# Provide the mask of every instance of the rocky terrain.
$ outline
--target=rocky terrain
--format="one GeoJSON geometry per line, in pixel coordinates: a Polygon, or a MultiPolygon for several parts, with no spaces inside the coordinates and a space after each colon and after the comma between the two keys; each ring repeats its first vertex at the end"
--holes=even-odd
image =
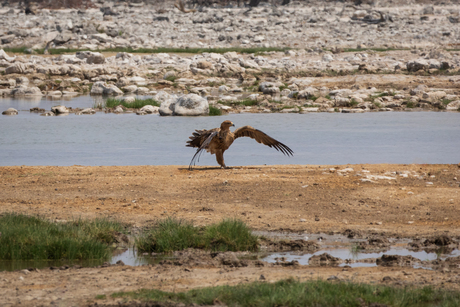
{"type": "MultiPolygon", "coordinates": [[[[142,3],[95,1],[91,8],[51,10],[35,8],[30,15],[17,5],[0,8],[0,96],[38,100],[44,97],[63,99],[89,93],[100,98],[100,104],[85,110],[56,106],[50,110],[30,109],[48,117],[63,113],[88,114],[103,112],[172,115],[207,115],[213,107],[225,112],[298,112],[449,111],[457,112],[460,107],[459,5],[455,2],[382,1],[366,1],[360,6],[340,2],[306,1],[273,7],[263,2],[258,8],[217,7],[197,8],[194,12],[184,13],[169,3],[155,6],[142,3]],[[159,103],[142,109],[103,106],[107,96],[131,103],[138,97],[150,97],[159,103]]],[[[387,251],[400,239],[410,251],[458,251],[460,240],[459,165],[364,165],[322,166],[306,165],[245,167],[226,169],[167,166],[88,167],[18,166],[0,168],[0,213],[14,212],[40,216],[57,222],[79,218],[106,217],[129,223],[132,235],[168,216],[186,219],[199,226],[218,222],[227,217],[238,217],[256,231],[298,236],[297,240],[261,242],[261,248],[268,252],[281,250],[320,251],[328,243],[320,237],[340,235],[361,240],[356,247],[362,252],[387,251]],[[317,233],[317,240],[307,237],[317,233]]],[[[256,280],[270,282],[291,277],[301,280],[320,279],[419,287],[427,285],[459,290],[460,260],[456,257],[426,261],[420,257],[387,255],[365,260],[374,267],[351,267],[357,261],[339,259],[327,254],[316,255],[308,266],[280,258],[274,263],[263,262],[256,256],[228,253],[215,256],[208,252],[186,250],[175,254],[175,260],[135,268],[121,263],[96,267],[62,266],[43,269],[32,268],[0,273],[0,306],[84,306],[123,303],[122,299],[111,299],[111,293],[151,288],[169,291],[184,291],[199,287],[240,284],[256,280]]],[[[23,110],[1,109],[4,115],[14,115],[23,110]]]]}
{"type": "MultiPolygon", "coordinates": [[[[410,110],[444,110],[457,111],[460,106],[458,86],[460,79],[460,53],[457,49],[459,36],[458,24],[460,8],[456,4],[431,5],[414,3],[403,5],[390,4],[385,1],[357,6],[332,2],[311,2],[281,6],[262,5],[256,8],[200,8],[196,12],[184,13],[170,5],[160,7],[139,3],[109,2],[95,3],[95,8],[54,10],[36,9],[35,16],[17,8],[3,8],[0,12],[0,47],[7,51],[0,51],[0,96],[57,97],[70,97],[80,94],[123,96],[138,95],[153,97],[163,107],[149,111],[167,115],[203,115],[209,113],[209,106],[214,106],[224,112],[352,112],[410,110]],[[156,48],[204,49],[197,53],[151,52],[143,53],[107,51],[112,50],[152,50],[156,48]],[[72,51],[59,55],[33,54],[47,47],[52,49],[87,50],[94,51],[72,51]],[[184,113],[174,111],[171,105],[175,105],[180,97],[186,95],[188,110],[184,113]],[[226,52],[221,48],[254,48],[254,53],[241,53],[244,49],[226,52]],[[26,54],[13,52],[15,47],[27,47],[26,54]]],[[[82,113],[94,113],[92,109],[82,113]]],[[[15,114],[11,109],[7,114],[15,114]]]]}
{"type": "Polygon", "coordinates": [[[71,265],[37,269],[33,268],[0,273],[0,306],[84,306],[95,301],[99,305],[122,302],[109,296],[114,292],[139,290],[143,288],[170,291],[184,291],[195,288],[220,285],[233,285],[255,281],[271,282],[291,277],[303,280],[318,279],[419,287],[431,285],[436,287],[459,290],[460,259],[453,253],[447,260],[441,255],[434,260],[427,260],[423,254],[411,254],[416,251],[448,253],[459,248],[460,238],[459,183],[460,165],[408,165],[359,165],[333,166],[298,165],[241,167],[223,170],[218,168],[202,167],[189,171],[186,166],[103,166],[89,167],[17,166],[0,168],[0,213],[13,212],[36,215],[58,222],[81,218],[109,217],[129,224],[132,235],[168,216],[190,220],[196,227],[220,222],[223,218],[236,217],[267,238],[269,233],[279,236],[261,240],[261,252],[293,251],[299,254],[320,252],[305,265],[284,259],[282,255],[273,263],[262,261],[263,253],[250,258],[247,253],[216,253],[188,250],[175,253],[174,258],[144,266],[129,266],[122,263],[83,268],[71,265]],[[323,250],[328,246],[334,248],[344,238],[358,239],[357,253],[384,252],[377,259],[370,254],[360,261],[335,258],[323,250]],[[388,250],[398,245],[410,251],[408,256],[395,256],[388,250]],[[374,267],[354,267],[359,261],[374,267]],[[106,295],[106,299],[96,301],[96,296],[106,295]]]}

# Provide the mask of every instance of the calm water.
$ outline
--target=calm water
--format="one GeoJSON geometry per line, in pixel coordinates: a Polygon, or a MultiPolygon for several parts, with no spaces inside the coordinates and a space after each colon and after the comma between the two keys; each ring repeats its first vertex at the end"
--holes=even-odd
{"type": "MultiPolygon", "coordinates": [[[[196,149],[185,147],[185,143],[195,129],[207,129],[218,127],[223,120],[232,120],[237,127],[249,125],[259,129],[293,149],[295,157],[288,157],[249,138],[239,138],[225,154],[225,161],[228,166],[246,165],[301,164],[411,163],[460,163],[460,112],[388,112],[353,114],[326,113],[310,114],[235,114],[217,117],[161,117],[157,115],[138,116],[134,114],[112,114],[98,113],[93,115],[46,117],[27,111],[32,107],[40,107],[50,111],[51,106],[61,104],[70,107],[93,107],[95,100],[91,96],[80,96],[69,101],[0,99],[0,113],[10,107],[20,110],[18,116],[0,116],[0,165],[98,165],[188,165],[196,149]]],[[[198,165],[217,165],[215,157],[204,153],[198,165]]]]}

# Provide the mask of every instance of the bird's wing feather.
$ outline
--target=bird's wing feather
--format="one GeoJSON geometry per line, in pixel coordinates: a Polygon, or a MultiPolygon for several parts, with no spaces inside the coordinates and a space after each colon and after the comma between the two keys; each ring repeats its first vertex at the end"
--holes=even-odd
{"type": "Polygon", "coordinates": [[[290,155],[293,156],[293,151],[289,147],[282,143],[274,139],[263,132],[250,126],[244,126],[235,130],[233,134],[235,139],[239,137],[249,137],[256,140],[258,142],[280,151],[284,154],[288,156],[290,155]]]}
{"type": "Polygon", "coordinates": [[[217,129],[216,131],[213,131],[206,139],[197,150],[190,163],[189,168],[190,170],[194,164],[195,166],[195,160],[198,160],[199,162],[199,158],[203,150],[204,150],[208,147],[212,140],[218,133],[217,129]]]}
{"type": "Polygon", "coordinates": [[[215,129],[205,130],[195,130],[195,132],[193,132],[193,135],[189,137],[190,140],[186,142],[186,146],[199,148],[208,138],[214,132],[220,130],[217,128],[213,128],[215,129]]]}

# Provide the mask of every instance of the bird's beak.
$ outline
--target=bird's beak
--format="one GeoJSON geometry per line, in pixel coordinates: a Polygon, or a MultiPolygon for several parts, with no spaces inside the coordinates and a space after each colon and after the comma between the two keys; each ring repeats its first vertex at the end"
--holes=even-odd
{"type": "Polygon", "coordinates": [[[232,123],[232,126],[235,127],[235,124],[232,123]]]}

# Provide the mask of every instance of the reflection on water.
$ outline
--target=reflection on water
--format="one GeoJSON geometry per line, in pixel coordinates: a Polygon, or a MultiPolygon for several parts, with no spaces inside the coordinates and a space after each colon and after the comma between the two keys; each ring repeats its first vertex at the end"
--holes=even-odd
{"type": "Polygon", "coordinates": [[[418,251],[413,251],[400,247],[393,247],[384,251],[368,253],[357,252],[350,248],[330,248],[322,249],[314,253],[298,253],[292,252],[274,253],[260,260],[272,263],[277,262],[277,259],[284,258],[285,261],[291,261],[296,260],[302,265],[309,265],[309,259],[313,256],[327,253],[332,256],[340,259],[344,261],[348,259],[353,260],[351,263],[343,263],[338,266],[348,265],[352,267],[371,267],[376,266],[375,262],[370,263],[360,262],[365,259],[372,258],[381,258],[384,254],[387,255],[412,256],[422,261],[430,261],[438,259],[444,260],[448,258],[460,256],[460,251],[457,249],[448,254],[438,254],[434,252],[418,251]]]}
{"type": "MultiPolygon", "coordinates": [[[[99,112],[94,115],[55,117],[45,117],[27,111],[33,106],[50,110],[52,106],[60,104],[75,108],[91,108],[99,97],[80,96],[68,101],[43,99],[39,101],[8,98],[0,99],[0,110],[12,107],[21,110],[17,116],[0,116],[0,165],[113,165],[188,165],[195,150],[184,145],[194,129],[207,129],[218,127],[223,120],[232,120],[237,127],[248,125],[255,127],[284,143],[294,150],[294,157],[287,157],[273,149],[259,144],[248,138],[239,138],[225,154],[226,164],[230,166],[248,165],[301,164],[325,165],[371,163],[457,163],[460,150],[460,112],[379,112],[356,114],[321,113],[315,114],[235,114],[213,117],[161,117],[157,115],[138,116],[133,113],[118,115],[99,112]]],[[[204,153],[198,165],[217,165],[214,156],[204,153]]]]}
{"type": "Polygon", "coordinates": [[[117,264],[118,261],[122,261],[125,265],[134,266],[139,266],[149,264],[155,264],[163,260],[170,259],[175,259],[168,255],[159,255],[155,256],[145,255],[139,255],[134,247],[128,249],[115,249],[113,252],[112,257],[107,259],[79,260],[26,260],[4,261],[0,260],[0,271],[13,271],[31,268],[44,269],[42,268],[56,267],[58,268],[64,266],[73,267],[71,266],[78,265],[84,267],[95,267],[103,264],[106,262],[110,264],[117,264]]]}

